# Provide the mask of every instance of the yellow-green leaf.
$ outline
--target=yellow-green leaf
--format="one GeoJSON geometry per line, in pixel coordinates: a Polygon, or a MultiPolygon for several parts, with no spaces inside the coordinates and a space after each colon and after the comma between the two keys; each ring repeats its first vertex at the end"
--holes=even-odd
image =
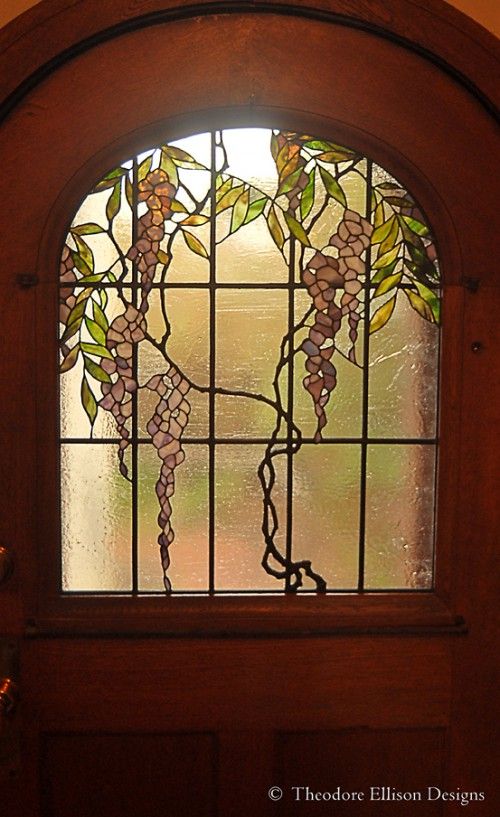
{"type": "Polygon", "coordinates": [[[230,229],[230,233],[236,232],[243,223],[247,214],[249,205],[249,191],[247,188],[239,197],[235,203],[233,209],[230,229]]]}
{"type": "Polygon", "coordinates": [[[275,243],[280,250],[282,250],[284,243],[285,239],[283,231],[277,217],[274,206],[271,206],[267,218],[267,222],[270,233],[275,243]]]}
{"type": "Polygon", "coordinates": [[[398,286],[401,281],[403,273],[401,272],[386,277],[380,282],[377,288],[374,293],[373,297],[377,297],[389,291],[396,286],[398,286]]]}
{"type": "Polygon", "coordinates": [[[389,265],[397,258],[400,248],[399,244],[389,251],[380,256],[376,260],[372,265],[373,268],[378,269],[389,265]]]}
{"type": "Polygon", "coordinates": [[[216,206],[216,214],[220,213],[229,208],[233,206],[237,200],[244,190],[244,185],[239,185],[231,189],[220,199],[216,206]]]}
{"type": "Polygon", "coordinates": [[[347,207],[347,201],[344,192],[334,177],[324,168],[320,166],[320,174],[326,189],[329,195],[340,203],[345,207],[347,207]]]}
{"type": "Polygon", "coordinates": [[[370,321],[369,333],[372,334],[382,328],[389,320],[394,310],[397,295],[395,295],[375,312],[370,321]]]}
{"type": "Polygon", "coordinates": [[[413,218],[406,216],[401,217],[412,231],[420,236],[424,236],[428,235],[429,231],[428,227],[421,222],[413,218]]]}
{"type": "Polygon", "coordinates": [[[439,296],[436,292],[430,289],[422,283],[416,280],[415,284],[419,293],[419,294],[432,311],[432,321],[438,325],[440,322],[440,308],[441,306],[439,296]]]}
{"type": "Polygon", "coordinates": [[[106,206],[106,216],[111,223],[115,217],[120,210],[121,198],[121,181],[113,189],[106,206]]]}
{"type": "Polygon", "coordinates": [[[138,180],[141,181],[147,176],[151,169],[152,165],[153,155],[150,155],[143,160],[140,164],[137,171],[138,180]]]}
{"type": "MultiPolygon", "coordinates": [[[[78,254],[88,269],[88,271],[93,272],[94,268],[94,257],[92,251],[86,242],[79,236],[76,233],[73,238],[77,246],[78,254]]],[[[73,257],[77,266],[75,254],[73,257]]]]}
{"type": "Polygon", "coordinates": [[[104,332],[106,333],[109,327],[109,324],[106,316],[99,305],[94,301],[92,301],[93,315],[94,319],[104,332]]]}
{"type": "Polygon", "coordinates": [[[105,345],[106,339],[106,333],[96,321],[91,319],[87,316],[85,316],[85,322],[87,329],[93,340],[97,343],[101,345],[105,345]]]}
{"type": "MultiPolygon", "coordinates": [[[[396,220],[396,216],[392,215],[389,219],[377,227],[373,232],[371,238],[371,242],[373,246],[380,243],[386,239],[390,232],[396,220]]],[[[378,207],[382,207],[379,204],[378,207]]]]}
{"type": "Polygon", "coordinates": [[[171,202],[170,208],[173,212],[188,213],[187,209],[182,202],[178,201],[177,199],[173,199],[171,202]]]}
{"type": "Polygon", "coordinates": [[[179,182],[177,169],[170,155],[162,148],[160,163],[160,169],[164,171],[167,175],[169,181],[176,189],[178,186],[178,182],[179,182]]]}
{"type": "Polygon", "coordinates": [[[261,198],[256,200],[249,205],[248,211],[243,224],[248,224],[259,216],[263,211],[266,204],[267,200],[266,198],[261,198]]]}
{"type": "Polygon", "coordinates": [[[188,247],[196,254],[208,259],[208,253],[205,247],[201,241],[193,234],[186,230],[183,230],[182,233],[185,241],[188,247]]]}
{"type": "Polygon", "coordinates": [[[113,357],[109,350],[105,347],[98,344],[94,344],[82,342],[80,345],[83,352],[89,354],[102,358],[113,359],[113,357]]]}
{"type": "Polygon", "coordinates": [[[219,202],[228,191],[232,188],[233,184],[233,179],[234,178],[230,177],[217,188],[216,195],[216,202],[219,202]]]}
{"type": "Polygon", "coordinates": [[[168,264],[169,262],[169,258],[168,254],[164,251],[160,249],[157,254],[158,262],[164,265],[168,264]]]}
{"type": "Polygon", "coordinates": [[[81,392],[81,397],[82,405],[90,421],[92,426],[94,422],[97,414],[97,403],[85,377],[82,379],[81,392]]]}
{"type": "Polygon", "coordinates": [[[66,357],[62,363],[60,367],[60,372],[63,373],[70,370],[76,363],[79,355],[80,349],[78,342],[68,353],[66,357]]]}
{"type": "Polygon", "coordinates": [[[313,206],[315,193],[315,167],[310,172],[307,184],[302,193],[300,203],[301,217],[303,221],[309,214],[313,206]]]}
{"type": "Polygon", "coordinates": [[[71,228],[71,232],[80,236],[85,235],[95,234],[104,232],[104,228],[96,223],[90,222],[71,228]]]}
{"type": "Polygon", "coordinates": [[[182,226],[199,226],[207,223],[209,219],[208,216],[202,215],[192,214],[187,217],[180,222],[182,226]]]}
{"type": "Polygon", "coordinates": [[[112,383],[111,379],[107,372],[98,364],[96,363],[88,357],[84,356],[84,360],[85,368],[95,379],[101,382],[112,383]]]}
{"type": "Polygon", "coordinates": [[[396,243],[397,239],[399,235],[399,222],[395,218],[389,233],[381,243],[379,248],[378,255],[381,256],[386,253],[394,247],[396,243]]]}
{"type": "Polygon", "coordinates": [[[292,234],[305,246],[311,246],[307,234],[301,224],[292,216],[285,211],[284,216],[288,226],[292,234]]]}

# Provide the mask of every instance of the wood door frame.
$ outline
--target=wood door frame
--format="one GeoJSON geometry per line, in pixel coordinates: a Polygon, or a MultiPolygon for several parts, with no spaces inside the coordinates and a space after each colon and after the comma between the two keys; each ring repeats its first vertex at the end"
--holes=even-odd
{"type": "MultiPolygon", "coordinates": [[[[451,549],[458,523],[451,511],[457,491],[456,476],[459,470],[459,385],[455,373],[461,368],[459,323],[450,317],[463,309],[462,268],[456,225],[440,192],[424,172],[400,149],[364,128],[313,111],[306,114],[282,105],[279,110],[256,99],[255,84],[247,74],[236,91],[237,109],[225,109],[212,105],[201,114],[178,113],[168,117],[168,131],[175,136],[214,122],[238,123],[279,121],[285,126],[320,130],[327,127],[341,140],[358,148],[392,171],[414,193],[427,212],[441,242],[444,279],[449,292],[445,301],[443,358],[445,362],[442,392],[452,397],[442,402],[441,427],[446,429],[440,451],[441,471],[439,493],[446,510],[439,517],[435,592],[336,596],[334,604],[314,597],[261,599],[210,599],[211,618],[205,618],[206,599],[134,599],[134,618],[123,615],[130,607],[131,599],[94,599],[82,596],[60,597],[54,583],[46,584],[50,564],[57,558],[55,551],[25,573],[25,584],[31,587],[26,617],[32,631],[150,632],[227,634],[231,632],[276,634],[304,632],[324,633],[357,631],[462,632],[465,626],[453,587],[451,549]],[[162,614],[168,609],[168,625],[162,614]]],[[[320,10],[268,2],[249,5],[236,2],[223,4],[203,3],[195,7],[171,3],[160,9],[154,0],[147,3],[141,16],[116,17],[116,8],[86,0],[89,15],[82,18],[78,44],[75,40],[73,3],[52,0],[23,15],[24,27],[18,21],[6,30],[11,35],[0,58],[18,56],[24,78],[16,90],[9,86],[2,114],[55,73],[123,37],[135,36],[176,20],[195,26],[221,12],[223,19],[258,19],[258,12],[269,14],[265,31],[277,53],[283,48],[279,26],[296,14],[306,23],[345,28],[346,34],[359,31],[417,54],[418,58],[438,66],[452,82],[466,89],[489,115],[493,104],[486,94],[489,73],[485,73],[485,53],[494,64],[492,41],[474,24],[457,29],[457,23],[467,22],[461,15],[449,14],[435,1],[417,4],[423,15],[422,20],[407,15],[415,11],[415,2],[374,4],[369,13],[360,3],[355,16],[346,17],[343,2],[329,2],[320,10]],[[463,76],[459,42],[465,35],[482,48],[471,65],[471,79],[463,76]],[[435,36],[429,22],[432,17],[444,24],[447,31],[446,61],[431,51],[435,36]],[[28,51],[33,38],[43,28],[51,27],[52,33],[36,52],[28,51]],[[52,45],[59,37],[58,57],[50,54],[52,45]],[[379,26],[385,14],[386,27],[379,26]],[[32,62],[28,67],[26,49],[32,62]]],[[[89,178],[96,178],[130,149],[140,150],[155,142],[165,130],[164,122],[153,122],[132,132],[114,133],[112,142],[90,152],[83,165],[73,167],[68,184],[62,185],[47,214],[40,237],[38,278],[49,286],[69,214],[73,212],[86,191],[89,178]]],[[[48,405],[54,392],[56,372],[45,373],[39,358],[36,392],[39,404],[48,405]]],[[[33,503],[44,531],[51,531],[53,497],[47,494],[33,503]]],[[[36,435],[39,461],[52,461],[52,470],[44,484],[54,483],[57,473],[51,446],[41,433],[36,435]]],[[[50,338],[50,324],[40,324],[37,331],[50,338]]],[[[283,87],[277,82],[270,95],[277,100],[283,87]]],[[[50,418],[42,418],[40,429],[50,429],[50,418]]],[[[58,536],[55,528],[48,537],[55,547],[58,536]]]]}
{"type": "MultiPolygon", "coordinates": [[[[241,635],[336,635],[327,642],[333,657],[333,644],[346,663],[355,655],[371,655],[362,665],[367,671],[376,664],[378,652],[395,654],[402,643],[407,661],[428,649],[431,657],[423,675],[428,679],[441,655],[436,682],[440,694],[439,724],[447,707],[447,654],[453,651],[453,689],[450,755],[463,788],[483,790],[488,769],[494,770],[494,726],[489,717],[489,702],[494,698],[492,641],[496,638],[495,574],[492,568],[496,551],[498,499],[494,481],[496,458],[488,433],[497,420],[493,400],[485,400],[482,388],[486,383],[493,398],[499,396],[499,383],[490,376],[497,364],[498,279],[489,262],[490,249],[480,245],[486,217],[496,214],[492,196],[474,184],[472,193],[480,204],[469,219],[478,226],[478,240],[457,235],[457,227],[468,227],[467,213],[456,199],[448,206],[438,193],[434,201],[428,179],[407,154],[394,171],[423,202],[440,235],[450,238],[451,254],[443,241],[449,308],[461,340],[452,335],[446,340],[450,363],[446,413],[453,430],[462,421],[460,438],[454,430],[447,441],[450,469],[441,476],[448,501],[458,510],[446,516],[440,552],[455,554],[442,565],[441,593],[434,608],[422,607],[422,597],[368,599],[363,610],[347,598],[318,628],[315,601],[291,599],[277,627],[270,604],[240,609],[241,635]],[[464,631],[458,615],[464,615],[469,632],[451,644],[448,633],[464,631]],[[297,601],[311,604],[306,616],[296,612],[297,601]],[[365,634],[378,632],[375,644],[365,634]]],[[[144,0],[140,17],[117,0],[104,4],[96,0],[49,0],[12,23],[0,34],[0,67],[3,83],[5,134],[19,115],[16,132],[21,146],[32,121],[40,116],[39,95],[64,68],[137,31],[158,29],[170,14],[196,25],[218,14],[223,19],[268,13],[267,32],[271,37],[278,24],[300,12],[304,21],[367,36],[412,54],[439,74],[459,106],[461,130],[479,114],[485,138],[480,143],[481,152],[492,144],[492,102],[497,94],[495,78],[498,65],[496,41],[457,12],[434,0],[375,0],[371,3],[318,0],[314,7],[276,2],[214,4],[144,0]]],[[[18,207],[11,225],[16,254],[4,269],[2,283],[10,304],[5,331],[15,351],[4,363],[8,397],[18,406],[18,388],[25,396],[19,413],[6,404],[2,433],[4,461],[16,507],[2,521],[3,541],[17,547],[16,571],[0,594],[4,633],[25,639],[24,669],[32,679],[48,643],[57,659],[61,654],[55,635],[79,628],[78,634],[116,634],[123,607],[97,615],[95,605],[78,603],[64,610],[39,606],[39,577],[33,547],[34,536],[45,526],[44,506],[30,481],[22,454],[36,448],[41,462],[49,449],[35,421],[37,398],[42,421],[44,402],[53,384],[50,378],[33,383],[28,379],[34,348],[40,350],[40,340],[55,345],[55,337],[35,332],[36,300],[50,278],[58,249],[47,237],[63,236],[61,225],[72,211],[70,205],[86,188],[81,186],[89,168],[105,170],[108,158],[118,156],[122,147],[116,143],[107,154],[103,146],[91,150],[84,161],[73,167],[71,184],[61,175],[48,209],[36,224],[18,207]],[[39,258],[39,284],[31,289],[34,253],[39,258]],[[33,508],[29,531],[20,518],[33,508]]],[[[384,139],[371,139],[339,117],[331,123],[360,145],[366,140],[374,157],[384,164],[384,139]]],[[[193,610],[188,628],[185,609],[169,632],[197,636],[204,612],[193,610]]],[[[238,97],[241,106],[263,113],[267,101],[257,99],[249,81],[238,97]]],[[[204,646],[195,637],[188,645],[181,638],[173,649],[183,667],[182,656],[204,646]]],[[[217,611],[212,635],[227,635],[228,606],[217,611]]],[[[153,632],[159,610],[152,608],[135,633],[153,632]]],[[[34,684],[41,699],[50,676],[46,669],[34,684]]],[[[477,156],[481,175],[491,192],[484,155],[477,156]]],[[[75,650],[85,655],[91,640],[75,639],[75,650]]],[[[71,651],[67,651],[64,672],[72,680],[71,651]]],[[[285,117],[296,113],[290,101],[284,105],[285,117]]],[[[56,698],[48,700],[47,711],[58,711],[56,698]]],[[[290,662],[288,651],[283,659],[283,678],[290,662]]],[[[253,647],[238,641],[243,656],[253,647]]],[[[387,152],[386,165],[390,168],[394,144],[387,152]]],[[[482,814],[495,814],[488,802],[482,814]]],[[[137,639],[137,650],[151,646],[137,639]]],[[[33,191],[34,201],[40,201],[42,191],[33,191]]],[[[89,684],[89,701],[96,686],[89,684]]]]}

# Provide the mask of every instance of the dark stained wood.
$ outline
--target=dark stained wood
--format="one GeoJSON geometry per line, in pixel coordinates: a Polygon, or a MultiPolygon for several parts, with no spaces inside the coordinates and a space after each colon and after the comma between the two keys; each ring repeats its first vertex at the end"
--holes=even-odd
{"type": "MultiPolygon", "coordinates": [[[[2,780],[9,817],[61,817],[87,807],[83,778],[72,775],[77,756],[100,776],[94,752],[107,744],[111,774],[120,781],[129,749],[141,758],[127,785],[136,814],[137,779],[162,741],[178,792],[170,814],[182,814],[181,781],[188,776],[191,750],[181,753],[179,740],[189,743],[209,788],[216,762],[216,815],[280,813],[262,792],[303,765],[321,789],[329,787],[331,765],[357,784],[370,785],[370,775],[385,771],[398,787],[418,785],[428,774],[450,787],[488,792],[478,814],[496,817],[493,790],[495,751],[493,709],[498,622],[495,566],[499,531],[496,429],[498,425],[498,275],[492,260],[499,256],[498,189],[492,162],[499,145],[492,119],[468,92],[428,60],[367,31],[289,16],[251,14],[203,15],[199,17],[143,29],[98,46],[67,63],[36,87],[0,128],[0,209],[3,420],[0,425],[3,476],[7,485],[0,525],[1,541],[15,548],[16,573],[0,593],[1,631],[19,637],[22,661],[21,760],[16,777],[2,780]],[[165,599],[60,598],[57,592],[58,534],[58,482],[56,436],[56,269],[66,225],[94,179],[117,161],[157,141],[209,126],[265,123],[315,131],[361,149],[394,173],[422,203],[438,236],[445,286],[436,588],[434,593],[330,597],[326,599],[165,599]],[[38,287],[19,290],[17,275],[37,273],[38,287]],[[463,290],[464,275],[480,280],[477,294],[463,290]],[[392,635],[368,635],[383,628],[392,635]]],[[[492,98],[495,93],[495,49],[490,38],[436,0],[378,0],[317,2],[316,7],[345,14],[410,38],[463,71],[492,98]]],[[[2,32],[0,70],[6,92],[51,56],[107,26],[165,6],[157,0],[138,2],[49,0],[2,32]]],[[[160,776],[148,786],[155,795],[151,814],[164,813],[160,776]]],[[[209,813],[201,799],[191,812],[196,817],[209,813]]]]}

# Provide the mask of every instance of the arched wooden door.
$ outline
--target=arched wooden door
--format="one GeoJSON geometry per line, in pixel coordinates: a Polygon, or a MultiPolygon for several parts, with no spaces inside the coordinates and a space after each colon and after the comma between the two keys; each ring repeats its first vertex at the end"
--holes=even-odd
{"type": "Polygon", "coordinates": [[[142,4],[140,11],[90,2],[45,4],[55,14],[33,13],[31,28],[7,44],[5,60],[19,59],[20,90],[8,98],[0,134],[2,165],[2,309],[4,390],[2,432],[5,479],[2,542],[15,552],[15,572],[0,590],[3,676],[19,674],[21,700],[2,733],[2,795],[7,815],[201,815],[329,813],[333,807],[351,814],[446,814],[458,807],[458,791],[475,793],[468,812],[495,815],[490,704],[494,696],[491,642],[496,634],[493,563],[498,526],[494,489],[494,450],[498,281],[494,268],[498,192],[493,169],[499,143],[488,95],[495,63],[488,41],[479,46],[468,32],[455,30],[438,2],[417,11],[412,3],[349,4],[324,2],[321,11],[278,4],[142,4]],[[61,598],[54,590],[58,566],[58,540],[56,337],[57,265],[68,222],[91,183],[117,161],[162,139],[212,127],[259,123],[320,133],[361,150],[397,176],[421,202],[437,234],[445,281],[436,590],[425,594],[400,593],[276,599],[129,599],[61,598]],[[313,803],[293,787],[307,787],[313,792],[349,792],[342,804],[322,797],[313,803]],[[461,64],[468,36],[474,63],[468,80],[461,64]],[[398,799],[394,792],[422,794],[419,798],[398,799]],[[442,13],[443,39],[435,26],[442,13]],[[370,798],[370,787],[387,790],[370,798]]]}

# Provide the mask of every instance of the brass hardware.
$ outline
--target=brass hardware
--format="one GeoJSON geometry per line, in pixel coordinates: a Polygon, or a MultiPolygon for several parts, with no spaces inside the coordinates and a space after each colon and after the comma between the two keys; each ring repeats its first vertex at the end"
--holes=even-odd
{"type": "Polygon", "coordinates": [[[7,580],[12,573],[13,572],[14,562],[11,552],[5,546],[0,546],[0,585],[7,581],[7,580]]]}
{"type": "Polygon", "coordinates": [[[483,343],[480,341],[473,341],[471,345],[471,350],[473,353],[477,353],[481,351],[482,351],[483,347],[483,343]]]}
{"type": "Polygon", "coordinates": [[[11,713],[14,709],[19,699],[19,692],[17,684],[10,678],[2,678],[0,681],[0,713],[7,714],[11,713]]]}

